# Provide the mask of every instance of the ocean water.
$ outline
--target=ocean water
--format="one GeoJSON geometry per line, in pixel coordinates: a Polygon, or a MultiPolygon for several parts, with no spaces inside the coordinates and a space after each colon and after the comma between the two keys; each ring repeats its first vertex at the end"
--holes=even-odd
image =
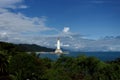
{"type": "MultiPolygon", "coordinates": [[[[69,52],[69,54],[63,54],[66,56],[76,57],[80,55],[92,56],[97,58],[103,61],[109,61],[114,60],[118,58],[120,58],[120,52],[69,52]]],[[[59,58],[59,55],[54,54],[50,54],[48,53],[46,54],[40,54],[40,57],[44,58],[47,57],[51,59],[55,60],[59,58]]]]}

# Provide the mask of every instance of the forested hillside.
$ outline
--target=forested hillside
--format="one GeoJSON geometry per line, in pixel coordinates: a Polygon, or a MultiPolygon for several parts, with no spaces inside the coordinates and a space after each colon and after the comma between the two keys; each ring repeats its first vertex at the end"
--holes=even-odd
{"type": "Polygon", "coordinates": [[[15,44],[4,42],[0,42],[0,50],[7,50],[8,52],[12,51],[25,52],[39,52],[43,51],[48,52],[54,51],[54,49],[44,47],[36,45],[37,44],[15,44]]]}

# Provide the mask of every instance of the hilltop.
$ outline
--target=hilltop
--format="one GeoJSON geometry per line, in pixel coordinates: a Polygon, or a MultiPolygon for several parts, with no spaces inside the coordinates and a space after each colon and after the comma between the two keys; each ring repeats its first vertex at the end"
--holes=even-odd
{"type": "Polygon", "coordinates": [[[11,51],[24,52],[49,52],[54,51],[54,49],[41,46],[34,44],[16,44],[5,42],[0,42],[0,51],[7,50],[7,51],[11,51]]]}

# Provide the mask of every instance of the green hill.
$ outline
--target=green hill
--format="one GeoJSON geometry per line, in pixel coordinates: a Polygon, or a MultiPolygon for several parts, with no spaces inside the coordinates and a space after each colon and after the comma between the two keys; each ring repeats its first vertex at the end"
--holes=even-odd
{"type": "Polygon", "coordinates": [[[42,52],[40,51],[49,52],[54,51],[54,49],[45,47],[39,46],[35,44],[18,44],[17,47],[18,45],[19,49],[27,52],[42,52]]]}
{"type": "Polygon", "coordinates": [[[39,52],[43,51],[48,52],[54,51],[54,49],[45,47],[39,46],[35,44],[16,44],[5,42],[0,42],[0,51],[6,50],[7,51],[11,51],[24,52],[39,52]]]}

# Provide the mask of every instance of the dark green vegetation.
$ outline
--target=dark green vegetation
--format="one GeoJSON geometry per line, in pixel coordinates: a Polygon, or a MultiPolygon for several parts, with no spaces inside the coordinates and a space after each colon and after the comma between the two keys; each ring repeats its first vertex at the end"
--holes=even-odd
{"type": "Polygon", "coordinates": [[[55,61],[53,61],[48,58],[39,58],[40,55],[36,55],[35,53],[28,54],[23,51],[20,51],[20,49],[18,49],[16,45],[12,44],[5,43],[5,44],[0,45],[0,80],[28,80],[26,79],[33,80],[120,80],[120,59],[117,59],[113,61],[107,62],[105,62],[101,61],[94,57],[88,57],[83,55],[76,57],[69,57],[62,55],[55,61]]]}
{"type": "Polygon", "coordinates": [[[43,51],[50,52],[55,50],[53,49],[44,47],[36,45],[37,44],[15,44],[4,42],[0,42],[0,50],[5,50],[9,52],[13,51],[16,52],[14,51],[21,52],[39,52],[43,51]]]}

